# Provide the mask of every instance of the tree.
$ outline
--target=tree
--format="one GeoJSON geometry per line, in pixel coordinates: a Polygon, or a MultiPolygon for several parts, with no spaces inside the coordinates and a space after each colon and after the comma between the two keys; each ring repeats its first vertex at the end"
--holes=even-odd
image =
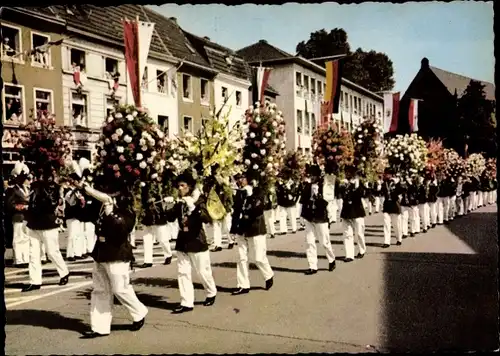
{"type": "Polygon", "coordinates": [[[344,65],[343,76],[347,79],[352,81],[374,92],[389,90],[393,89],[395,82],[393,77],[394,73],[392,62],[386,54],[372,50],[366,52],[359,48],[354,52],[351,52],[347,34],[342,28],[335,28],[328,33],[325,29],[317,31],[311,33],[308,42],[301,41],[296,48],[297,54],[308,59],[330,56],[340,54],[346,54],[349,56],[343,59],[344,65]]]}
{"type": "Polygon", "coordinates": [[[464,143],[468,145],[468,153],[479,153],[483,152],[488,156],[496,156],[497,145],[496,140],[496,119],[494,113],[494,102],[487,99],[484,90],[484,85],[477,81],[471,80],[463,94],[458,100],[457,104],[458,122],[458,129],[464,143]]]}

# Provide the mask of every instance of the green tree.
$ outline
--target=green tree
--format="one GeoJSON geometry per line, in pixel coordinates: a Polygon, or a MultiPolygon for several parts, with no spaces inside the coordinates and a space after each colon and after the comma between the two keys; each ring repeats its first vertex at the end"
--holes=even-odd
{"type": "Polygon", "coordinates": [[[351,52],[347,34],[342,28],[335,28],[329,32],[324,29],[317,31],[311,33],[308,42],[301,41],[296,47],[297,54],[307,59],[323,57],[341,54],[349,55],[343,60],[344,65],[343,76],[348,79],[374,92],[392,90],[395,84],[394,77],[393,63],[385,53],[377,52],[373,50],[366,52],[359,48],[354,52],[351,52]]]}
{"type": "Polygon", "coordinates": [[[494,102],[487,99],[484,90],[484,85],[477,81],[471,80],[463,94],[458,100],[457,104],[458,122],[459,133],[463,138],[464,146],[466,142],[468,146],[468,153],[480,153],[484,152],[487,156],[496,156],[497,147],[496,122],[496,118],[494,112],[494,102]]]}

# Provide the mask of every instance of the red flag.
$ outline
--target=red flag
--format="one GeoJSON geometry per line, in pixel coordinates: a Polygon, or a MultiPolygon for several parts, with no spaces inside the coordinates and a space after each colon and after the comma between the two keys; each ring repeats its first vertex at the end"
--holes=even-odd
{"type": "Polygon", "coordinates": [[[395,93],[384,93],[384,107],[385,111],[384,122],[384,134],[389,132],[393,132],[397,131],[398,127],[399,108],[400,98],[400,92],[395,93]]]}
{"type": "Polygon", "coordinates": [[[329,114],[339,113],[340,96],[341,92],[341,88],[342,66],[339,60],[326,62],[326,89],[324,95],[324,100],[329,103],[329,114]]]}
{"type": "Polygon", "coordinates": [[[138,23],[134,21],[129,21],[125,20],[123,23],[124,34],[125,54],[126,65],[127,67],[130,79],[130,85],[132,92],[135,104],[137,107],[141,107],[140,89],[139,74],[139,43],[138,23]]]}
{"type": "Polygon", "coordinates": [[[411,99],[410,101],[408,114],[408,118],[409,122],[410,132],[416,132],[419,130],[418,125],[418,101],[420,100],[415,99],[411,99]]]}
{"type": "Polygon", "coordinates": [[[262,103],[260,104],[264,104],[265,101],[264,94],[266,87],[267,89],[271,69],[262,67],[258,67],[257,70],[257,82],[258,96],[258,100],[262,103]]]}

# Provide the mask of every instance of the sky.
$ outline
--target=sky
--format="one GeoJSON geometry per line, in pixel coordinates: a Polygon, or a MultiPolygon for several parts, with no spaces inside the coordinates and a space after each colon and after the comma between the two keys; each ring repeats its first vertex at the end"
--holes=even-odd
{"type": "Polygon", "coordinates": [[[328,31],[336,27],[345,29],[352,51],[360,47],[364,50],[373,50],[386,53],[393,63],[395,83],[394,91],[405,91],[420,68],[421,58],[428,57],[431,66],[477,79],[494,83],[494,59],[493,2],[456,2],[448,3],[431,2],[396,4],[369,2],[361,4],[341,5],[335,3],[309,4],[288,3],[283,5],[258,5],[248,4],[236,6],[229,6],[217,4],[203,5],[187,5],[167,4],[149,7],[168,17],[176,17],[179,25],[185,30],[200,36],[208,36],[212,41],[235,50],[242,48],[263,39],[269,43],[294,55],[297,43],[308,40],[310,33],[324,28],[328,31]]]}

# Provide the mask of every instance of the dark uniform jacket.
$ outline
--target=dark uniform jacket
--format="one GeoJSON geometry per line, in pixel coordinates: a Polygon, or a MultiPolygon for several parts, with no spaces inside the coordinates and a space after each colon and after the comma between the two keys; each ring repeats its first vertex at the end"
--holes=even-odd
{"type": "Polygon", "coordinates": [[[323,180],[322,180],[316,184],[318,184],[318,194],[312,198],[312,183],[307,183],[304,185],[300,200],[300,204],[302,205],[301,217],[308,221],[312,223],[329,223],[328,213],[327,209],[328,203],[323,197],[323,180]]]}
{"type": "Polygon", "coordinates": [[[31,184],[32,192],[30,198],[29,206],[27,214],[25,214],[28,228],[34,230],[51,230],[59,227],[56,221],[56,210],[59,204],[60,196],[60,186],[54,182],[35,181],[31,184]]]}
{"type": "Polygon", "coordinates": [[[165,225],[167,224],[167,215],[165,207],[165,203],[162,196],[158,193],[154,193],[150,195],[145,191],[143,191],[142,198],[143,214],[142,219],[142,223],[144,226],[165,225]]]}
{"type": "Polygon", "coordinates": [[[186,253],[194,253],[203,252],[208,250],[208,245],[204,228],[203,227],[203,223],[207,224],[211,221],[206,207],[206,203],[204,198],[201,196],[195,204],[195,208],[189,215],[189,210],[187,204],[183,201],[177,202],[171,209],[167,211],[168,221],[172,222],[177,221],[179,226],[179,230],[175,246],[175,250],[186,253]]]}
{"type": "Polygon", "coordinates": [[[401,210],[400,197],[399,197],[403,192],[403,190],[400,183],[396,183],[392,180],[388,180],[383,182],[382,187],[382,193],[384,197],[383,209],[383,213],[392,214],[401,214],[401,210]]]}
{"type": "Polygon", "coordinates": [[[472,189],[472,183],[468,180],[463,183],[463,195],[462,193],[463,198],[464,198],[468,197],[473,190],[472,189]]]}
{"type": "Polygon", "coordinates": [[[10,206],[8,202],[9,197],[12,193],[13,187],[9,186],[4,192],[3,201],[5,216],[4,224],[5,228],[5,233],[4,240],[7,248],[12,248],[13,238],[13,230],[12,215],[13,213],[10,206]]]}
{"type": "MultiPolygon", "coordinates": [[[[65,208],[64,215],[66,220],[75,219],[83,222],[84,211],[86,202],[84,197],[85,195],[83,191],[76,189],[71,189],[69,199],[74,198],[76,203],[73,205],[70,204],[67,199],[65,203],[65,208]],[[79,193],[84,199],[76,198],[79,193]]],[[[66,199],[66,193],[64,197],[66,199]]]]}
{"type": "Polygon", "coordinates": [[[337,179],[335,181],[335,195],[336,199],[343,199],[344,194],[345,190],[345,185],[340,183],[340,181],[341,180],[337,179]]]}
{"type": "Polygon", "coordinates": [[[80,221],[85,222],[91,222],[95,224],[98,219],[103,206],[101,202],[96,199],[85,194],[84,196],[85,200],[85,204],[81,212],[81,216],[80,221]]]}
{"type": "Polygon", "coordinates": [[[232,220],[232,224],[230,233],[248,237],[252,237],[262,235],[266,235],[267,231],[264,216],[264,211],[266,199],[263,192],[256,188],[253,188],[253,194],[248,198],[247,193],[243,188],[237,191],[234,202],[232,220]]]}
{"type": "Polygon", "coordinates": [[[29,204],[29,195],[26,194],[23,188],[18,185],[13,186],[9,191],[8,199],[7,197],[8,209],[11,214],[13,223],[21,222],[25,220],[25,214],[26,210],[25,209],[29,204]]]}
{"type": "Polygon", "coordinates": [[[443,180],[438,183],[439,189],[438,193],[438,197],[449,197],[450,195],[450,185],[448,180],[443,180]]]}
{"type": "Polygon", "coordinates": [[[377,197],[382,197],[383,195],[382,189],[383,183],[384,182],[378,182],[378,181],[374,183],[373,190],[373,195],[377,197]]]}
{"type": "Polygon", "coordinates": [[[293,182],[289,189],[285,183],[278,182],[276,188],[277,202],[279,206],[287,208],[295,206],[300,197],[300,186],[293,182]]]}
{"type": "Polygon", "coordinates": [[[132,249],[128,238],[134,226],[136,217],[134,212],[129,210],[121,209],[115,207],[115,210],[109,215],[102,213],[97,220],[95,229],[97,240],[91,255],[96,262],[130,262],[134,260],[132,249]],[[100,237],[104,237],[104,242],[100,241],[100,237]]]}
{"type": "Polygon", "coordinates": [[[363,206],[362,199],[363,197],[368,196],[365,188],[361,184],[356,188],[353,183],[346,184],[345,190],[342,208],[341,215],[340,215],[342,219],[354,219],[364,217],[367,215],[363,206]]]}
{"type": "Polygon", "coordinates": [[[448,197],[451,197],[456,195],[457,188],[458,184],[456,181],[452,181],[450,180],[448,184],[449,186],[448,197]]]}
{"type": "Polygon", "coordinates": [[[428,201],[429,203],[433,203],[437,202],[439,190],[439,186],[433,182],[432,181],[429,185],[428,201]]]}
{"type": "Polygon", "coordinates": [[[420,184],[417,187],[417,196],[416,198],[417,202],[419,205],[427,203],[429,194],[429,184],[428,186],[425,182],[420,184]]]}
{"type": "Polygon", "coordinates": [[[401,205],[405,207],[411,207],[417,205],[417,187],[416,187],[414,182],[410,183],[409,182],[405,182],[401,184],[401,186],[403,190],[402,196],[401,205]]]}

